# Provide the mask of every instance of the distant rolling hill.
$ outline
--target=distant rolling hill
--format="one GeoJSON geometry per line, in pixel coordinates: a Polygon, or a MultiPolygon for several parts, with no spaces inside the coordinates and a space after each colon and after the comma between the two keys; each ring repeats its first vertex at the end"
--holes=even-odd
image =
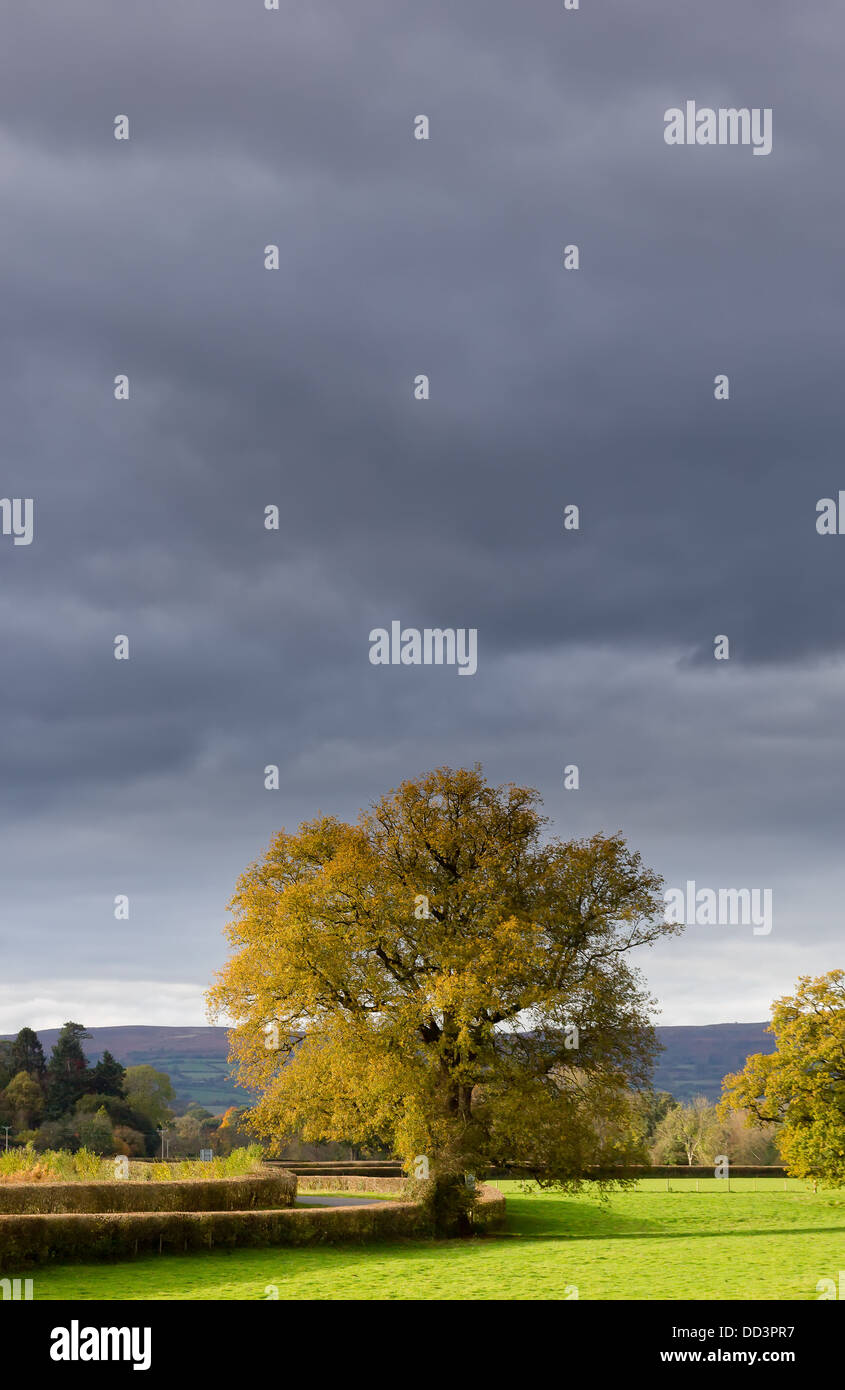
{"type": "MultiPolygon", "coordinates": [[[[229,1035],[225,1028],[205,1026],[193,1027],[118,1026],[90,1029],[92,1037],[85,1045],[86,1054],[93,1063],[108,1049],[124,1066],[146,1063],[170,1075],[179,1109],[194,1100],[216,1114],[232,1105],[250,1104],[250,1094],[234,1082],[227,1060],[229,1035]]],[[[741,1069],[749,1053],[774,1051],[774,1039],[766,1030],[766,1023],[732,1023],[701,1026],[662,1026],[656,1030],[664,1049],[655,1067],[654,1089],[669,1091],[679,1100],[688,1100],[698,1093],[717,1100],[725,1073],[741,1069]]],[[[45,1029],[38,1034],[47,1055],[58,1037],[59,1029],[45,1029]]]]}
{"type": "Polygon", "coordinates": [[[654,1089],[668,1091],[679,1100],[687,1101],[699,1093],[714,1102],[721,1095],[721,1080],[727,1073],[741,1070],[749,1054],[774,1052],[774,1036],[767,1031],[767,1023],[737,1023],[696,1026],[662,1026],[655,1030],[664,1049],[655,1064],[654,1089]]]}

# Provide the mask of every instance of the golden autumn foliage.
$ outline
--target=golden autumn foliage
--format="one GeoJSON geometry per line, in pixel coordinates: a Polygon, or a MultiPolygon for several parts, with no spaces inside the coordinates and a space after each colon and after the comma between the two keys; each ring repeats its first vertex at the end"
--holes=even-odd
{"type": "Polygon", "coordinates": [[[764,1121],[781,1123],[776,1144],[791,1175],[818,1179],[832,1186],[845,1185],[845,971],[837,969],[819,977],[800,976],[795,994],[775,1000],[769,1031],[776,1037],[776,1050],[770,1054],[754,1054],[748,1058],[743,1071],[725,1076],[721,1113],[745,1109],[749,1123],[764,1121]]]}
{"type": "Polygon", "coordinates": [[[388,1145],[410,1165],[415,1155],[427,1155],[435,1173],[455,1175],[511,1160],[529,1167],[543,1180],[576,1183],[586,1164],[610,1164],[630,1157],[630,1086],[646,1082],[656,1042],[647,1015],[651,1003],[627,957],[631,951],[679,928],[664,921],[660,882],[616,834],[566,843],[546,837],[535,791],[513,785],[491,788],[478,769],[439,769],[390,793],[352,824],[323,816],[276,836],[263,859],[246,869],[232,902],[231,957],[208,996],[212,1014],[233,1020],[233,1054],[242,1082],[262,1095],[248,1119],[255,1132],[278,1145],[297,1132],[308,1143],[335,1139],[388,1145]]]}

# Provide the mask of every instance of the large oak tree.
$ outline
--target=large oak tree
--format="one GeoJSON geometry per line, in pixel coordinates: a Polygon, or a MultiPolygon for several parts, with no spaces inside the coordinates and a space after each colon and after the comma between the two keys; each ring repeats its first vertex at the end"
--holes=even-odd
{"type": "Polygon", "coordinates": [[[492,788],[476,769],[439,769],[388,794],[353,824],[323,816],[276,836],[265,856],[242,874],[232,903],[231,958],[208,995],[212,1014],[233,1020],[233,1056],[243,1081],[262,1095],[250,1115],[254,1131],[277,1144],[297,1132],[309,1143],[330,1140],[389,1144],[410,1166],[415,1155],[426,1155],[441,1190],[493,1164],[518,1163],[544,1181],[576,1185],[588,1164],[608,1165],[630,1157],[630,1091],[647,1082],[656,1044],[648,1013],[652,1004],[629,957],[636,949],[680,928],[664,921],[661,882],[617,834],[564,843],[547,835],[534,790],[510,785],[492,788]]]}

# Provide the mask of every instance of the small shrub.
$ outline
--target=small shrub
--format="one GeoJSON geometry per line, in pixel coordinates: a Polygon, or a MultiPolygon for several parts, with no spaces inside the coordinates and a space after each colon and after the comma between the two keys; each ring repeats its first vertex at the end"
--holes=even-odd
{"type": "Polygon", "coordinates": [[[35,1165],[36,1155],[34,1147],[29,1144],[22,1148],[9,1150],[0,1154],[0,1181],[6,1180],[19,1172],[29,1170],[35,1165]]]}
{"type": "MultiPolygon", "coordinates": [[[[0,1185],[16,1174],[30,1172],[37,1166],[44,1171],[36,1178],[16,1178],[15,1181],[105,1181],[116,1180],[113,1160],[83,1147],[74,1152],[67,1149],[36,1151],[32,1144],[0,1154],[0,1185]]],[[[135,1181],[167,1181],[185,1179],[206,1181],[227,1177],[244,1177],[260,1171],[263,1164],[263,1149],[258,1143],[232,1151],[228,1156],[215,1158],[207,1162],[196,1160],[144,1163],[129,1161],[130,1178],[135,1181]]],[[[127,1137],[135,1133],[127,1129],[127,1137]]]]}
{"type": "Polygon", "coordinates": [[[72,1157],[72,1166],[74,1174],[81,1180],[88,1181],[95,1179],[100,1173],[102,1160],[99,1154],[82,1146],[72,1157]]]}
{"type": "Polygon", "coordinates": [[[53,1176],[48,1166],[36,1163],[31,1169],[19,1169],[11,1173],[5,1178],[5,1182],[9,1184],[27,1183],[49,1181],[53,1176]]]}

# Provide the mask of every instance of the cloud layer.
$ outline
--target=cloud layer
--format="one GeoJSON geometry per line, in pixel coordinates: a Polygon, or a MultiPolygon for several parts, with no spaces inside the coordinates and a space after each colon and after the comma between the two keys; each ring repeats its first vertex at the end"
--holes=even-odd
{"type": "Polygon", "coordinates": [[[562,4],[321,0],[275,13],[231,0],[159,0],[139,8],[75,0],[10,15],[0,155],[3,207],[3,495],[36,498],[33,546],[0,545],[3,757],[2,1025],[202,1021],[201,990],[222,958],[225,905],[238,874],[277,829],[322,811],[348,815],[398,781],[437,765],[482,762],[491,778],[536,784],[562,836],[621,828],[668,881],[773,888],[773,934],[697,927],[642,962],[669,1024],[759,1018],[796,977],[840,964],[843,635],[840,598],[844,540],[815,534],[815,502],[843,487],[841,357],[841,14],[832,3],[714,0],[703,19],[664,1],[562,4]],[[370,666],[367,634],[396,618],[410,626],[471,626],[479,631],[479,674],[370,666]],[[667,148],[662,112],[685,102],[773,107],[774,152],[763,159],[742,148],[667,148]],[[730,635],[731,662],[713,661],[713,636],[730,635]],[[715,374],[730,374],[731,401],[713,400],[715,374]],[[112,660],[115,634],[130,636],[131,661],[112,660]],[[581,531],[563,531],[565,504],[580,506],[581,531]],[[280,765],[281,791],[263,790],[265,764],[280,765]],[[581,270],[563,270],[563,246],[580,245],[581,270]],[[580,766],[581,790],[563,791],[563,766],[580,766]],[[113,920],[116,893],[131,896],[130,922],[113,920]],[[413,400],[416,374],[431,376],[431,400],[413,400]],[[113,400],[116,374],[130,375],[130,401],[113,400]],[[430,141],[412,139],[416,114],[430,116],[430,141]],[[129,115],[131,140],[112,139],[116,114],[129,115]],[[280,246],[280,271],[262,268],[268,243],[280,246]],[[280,506],[280,531],[263,529],[266,505],[280,506]]]}

